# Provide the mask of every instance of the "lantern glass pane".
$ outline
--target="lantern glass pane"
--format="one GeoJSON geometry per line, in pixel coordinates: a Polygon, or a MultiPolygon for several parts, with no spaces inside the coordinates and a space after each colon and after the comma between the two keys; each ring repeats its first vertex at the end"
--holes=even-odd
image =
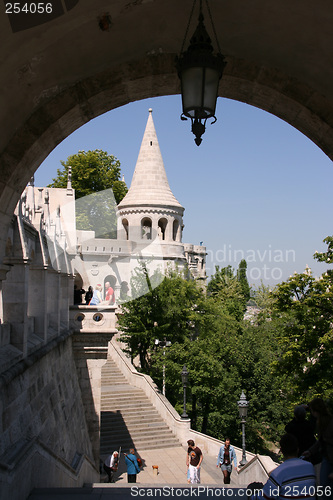
{"type": "Polygon", "coordinates": [[[240,407],[239,410],[239,414],[241,418],[245,418],[247,415],[247,407],[240,407]]]}
{"type": "Polygon", "coordinates": [[[205,75],[205,82],[204,101],[203,106],[209,115],[210,116],[215,116],[215,110],[218,90],[219,78],[219,72],[215,70],[210,68],[206,68],[205,75]]]}
{"type": "Polygon", "coordinates": [[[203,77],[203,68],[197,67],[194,67],[186,69],[182,72],[182,91],[183,111],[185,115],[194,118],[196,109],[200,109],[202,106],[202,99],[203,91],[202,93],[203,77]]]}

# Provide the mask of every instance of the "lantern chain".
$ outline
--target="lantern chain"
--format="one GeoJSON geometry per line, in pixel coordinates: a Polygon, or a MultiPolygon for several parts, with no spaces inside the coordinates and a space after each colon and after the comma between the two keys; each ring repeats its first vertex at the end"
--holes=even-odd
{"type": "Polygon", "coordinates": [[[195,6],[196,2],[196,0],[194,0],[193,3],[192,8],[188,22],[187,27],[185,33],[184,39],[182,44],[180,53],[182,54],[189,29],[190,25],[192,19],[195,6]]]}
{"type": "Polygon", "coordinates": [[[219,53],[221,54],[221,50],[217,36],[215,28],[212,17],[208,2],[208,0],[205,0],[207,8],[209,15],[210,20],[213,30],[215,38],[219,53]]]}

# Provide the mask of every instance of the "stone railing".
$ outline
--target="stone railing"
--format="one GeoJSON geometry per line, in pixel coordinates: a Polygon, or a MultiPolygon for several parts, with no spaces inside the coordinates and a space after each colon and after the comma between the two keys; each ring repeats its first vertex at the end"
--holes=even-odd
{"type": "MultiPolygon", "coordinates": [[[[129,359],[121,349],[121,343],[119,340],[119,335],[116,335],[109,344],[109,349],[108,354],[116,364],[130,384],[143,390],[169,427],[174,433],[185,449],[186,448],[188,439],[193,439],[197,445],[202,449],[203,453],[217,458],[220,448],[223,442],[210,436],[206,435],[194,430],[190,428],[191,423],[190,419],[182,419],[173,407],[160,391],[150,376],[138,372],[132,364],[129,359]]],[[[233,479],[239,487],[246,487],[250,482],[255,481],[266,482],[269,474],[277,465],[270,457],[253,454],[247,451],[246,454],[247,464],[239,469],[239,475],[234,474],[233,479]]],[[[235,447],[237,459],[237,464],[242,460],[242,449],[235,447]]]]}
{"type": "Polygon", "coordinates": [[[117,318],[116,317],[117,305],[95,306],[85,305],[80,305],[70,306],[69,311],[69,316],[70,330],[76,333],[109,333],[113,334],[117,332],[116,323],[117,318]]]}
{"type": "MultiPolygon", "coordinates": [[[[266,456],[257,455],[250,452],[246,451],[247,464],[240,468],[237,476],[233,473],[233,482],[236,482],[237,486],[241,487],[245,487],[253,481],[266,482],[269,474],[278,465],[270,457],[266,456]]],[[[223,442],[194,430],[190,429],[188,439],[193,439],[198,447],[203,450],[203,454],[217,457],[221,446],[223,442]]],[[[234,446],[238,465],[242,458],[242,449],[234,446]]]]}

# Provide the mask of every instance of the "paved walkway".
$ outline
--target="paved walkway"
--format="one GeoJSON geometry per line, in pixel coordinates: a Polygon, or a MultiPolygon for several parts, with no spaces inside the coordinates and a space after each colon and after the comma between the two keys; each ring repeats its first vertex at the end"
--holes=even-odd
{"type": "MultiPolygon", "coordinates": [[[[187,485],[187,479],[186,456],[186,450],[180,446],[179,447],[149,450],[137,450],[137,455],[143,460],[143,467],[137,478],[137,483],[141,485],[151,484],[162,485],[178,484],[187,485]],[[158,465],[158,475],[153,468],[153,465],[158,465]]],[[[201,484],[219,486],[223,486],[222,471],[216,467],[216,457],[204,455],[201,470],[201,484]]],[[[124,455],[121,456],[118,472],[115,477],[116,481],[114,486],[128,485],[124,455]]],[[[234,470],[231,476],[231,487],[239,487],[238,475],[234,470]]],[[[105,484],[112,487],[113,485],[105,484]]]]}
{"type": "MultiPolygon", "coordinates": [[[[128,484],[125,461],[122,453],[118,471],[115,477],[115,483],[106,483],[107,475],[101,475],[101,483],[90,484],[82,488],[43,488],[34,490],[28,500],[111,500],[118,497],[122,500],[130,500],[135,495],[145,499],[153,495],[144,495],[140,489],[162,488],[162,494],[156,495],[162,497],[172,496],[171,489],[177,489],[177,496],[183,496],[179,493],[182,489],[186,489],[184,496],[189,496],[189,488],[205,487],[222,489],[224,487],[221,470],[216,467],[216,457],[205,455],[201,469],[201,485],[191,485],[187,484],[186,450],[180,446],[172,448],[148,450],[137,450],[136,454],[142,458],[143,467],[137,478],[137,484],[128,484]],[[154,473],[153,465],[158,465],[158,474],[154,473]],[[131,493],[131,486],[137,489],[135,494],[131,493]],[[168,488],[167,492],[163,494],[163,488],[168,488]]],[[[231,477],[231,484],[226,486],[234,489],[244,486],[239,483],[239,475],[233,470],[231,477]]],[[[211,491],[201,492],[199,496],[203,499],[214,496],[211,491]]],[[[233,496],[234,500],[238,497],[233,496]]]]}

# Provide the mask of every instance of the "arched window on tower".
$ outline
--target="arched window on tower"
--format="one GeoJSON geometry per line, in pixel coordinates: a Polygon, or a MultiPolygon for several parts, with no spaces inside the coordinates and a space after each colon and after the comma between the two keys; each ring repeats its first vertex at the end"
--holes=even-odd
{"type": "Polygon", "coordinates": [[[122,219],[122,224],[124,229],[126,241],[127,240],[129,239],[129,227],[128,220],[126,219],[122,219]]]}
{"type": "Polygon", "coordinates": [[[158,222],[158,231],[159,239],[161,240],[165,240],[166,233],[166,229],[168,222],[166,218],[160,218],[158,222]]]}
{"type": "Polygon", "coordinates": [[[142,239],[152,240],[152,223],[151,219],[146,217],[147,218],[142,219],[141,226],[142,232],[141,230],[141,235],[142,239]]]}
{"type": "Polygon", "coordinates": [[[178,241],[177,236],[178,236],[179,228],[179,222],[178,220],[174,220],[173,225],[173,239],[174,241],[178,241]]]}

